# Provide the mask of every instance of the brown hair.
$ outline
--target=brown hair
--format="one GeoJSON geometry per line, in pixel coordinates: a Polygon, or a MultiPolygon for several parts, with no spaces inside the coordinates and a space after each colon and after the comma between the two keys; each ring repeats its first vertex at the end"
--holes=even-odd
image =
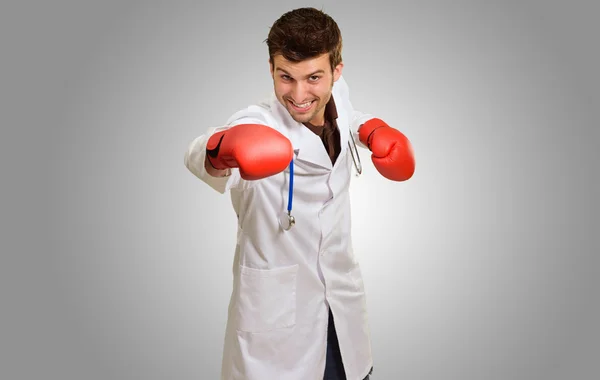
{"type": "Polygon", "coordinates": [[[308,7],[295,9],[284,14],[273,24],[265,41],[268,46],[269,55],[272,65],[274,55],[280,54],[286,59],[293,62],[298,62],[318,56],[329,52],[329,58],[332,71],[342,60],[342,38],[340,30],[337,24],[330,16],[315,8],[308,7]]]}

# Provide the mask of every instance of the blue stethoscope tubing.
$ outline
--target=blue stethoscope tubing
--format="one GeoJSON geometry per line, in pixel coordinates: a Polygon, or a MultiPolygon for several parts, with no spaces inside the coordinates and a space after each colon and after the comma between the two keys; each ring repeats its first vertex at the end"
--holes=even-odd
{"type": "MultiPolygon", "coordinates": [[[[286,231],[291,229],[291,228],[295,223],[295,218],[291,214],[292,209],[293,193],[294,169],[294,161],[293,156],[289,164],[290,170],[290,177],[288,193],[288,200],[287,213],[288,221],[287,226],[282,226],[286,231]]],[[[351,132],[350,133],[351,140],[353,144],[354,152],[353,151],[349,141],[348,143],[354,164],[357,171],[357,176],[362,173],[362,166],[355,141],[353,136],[351,132]]]]}
{"type": "Polygon", "coordinates": [[[290,164],[290,181],[289,186],[288,205],[287,209],[288,211],[288,215],[292,216],[291,215],[293,196],[293,190],[294,170],[294,160],[292,157],[290,164]]]}
{"type": "Polygon", "coordinates": [[[284,225],[282,222],[282,228],[287,231],[291,229],[291,228],[295,223],[295,218],[291,215],[293,196],[293,191],[294,169],[294,161],[293,156],[289,164],[290,170],[288,196],[287,214],[288,222],[284,225]]]}

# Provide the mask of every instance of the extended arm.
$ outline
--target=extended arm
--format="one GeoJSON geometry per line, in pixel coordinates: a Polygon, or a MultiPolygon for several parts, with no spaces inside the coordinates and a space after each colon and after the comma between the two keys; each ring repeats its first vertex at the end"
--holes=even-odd
{"type": "Polygon", "coordinates": [[[212,167],[208,161],[206,151],[207,144],[210,137],[216,133],[227,129],[227,127],[219,127],[217,128],[210,128],[203,134],[197,137],[189,143],[184,155],[184,163],[186,167],[190,172],[220,193],[224,193],[231,188],[237,185],[240,179],[239,171],[236,169],[218,170],[212,167]]]}
{"type": "Polygon", "coordinates": [[[359,141],[364,145],[372,152],[371,159],[374,165],[381,175],[393,181],[405,181],[409,179],[413,176],[415,169],[415,162],[413,146],[407,137],[400,131],[391,127],[384,121],[378,118],[371,118],[361,125],[358,131],[359,141]]]}
{"type": "Polygon", "coordinates": [[[241,179],[249,181],[264,178],[278,173],[284,170],[291,160],[293,153],[291,142],[277,130],[262,124],[239,121],[241,124],[219,128],[214,128],[205,134],[195,139],[189,146],[184,157],[184,162],[186,166],[192,173],[218,191],[222,193],[235,185],[241,179]]]}
{"type": "Polygon", "coordinates": [[[340,93],[350,110],[350,125],[354,138],[358,145],[372,152],[371,159],[378,172],[386,178],[395,181],[405,181],[409,179],[413,176],[415,169],[415,161],[413,148],[411,143],[407,137],[400,131],[391,127],[384,121],[371,114],[362,112],[354,109],[350,100],[349,92],[349,88],[343,77],[339,77],[338,84],[340,93]]]}

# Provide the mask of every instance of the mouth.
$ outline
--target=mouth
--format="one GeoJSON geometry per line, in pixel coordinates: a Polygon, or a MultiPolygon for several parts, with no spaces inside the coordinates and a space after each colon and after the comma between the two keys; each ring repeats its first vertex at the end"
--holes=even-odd
{"type": "Polygon", "coordinates": [[[312,109],[313,106],[316,101],[316,100],[309,101],[304,103],[298,104],[288,99],[287,101],[294,110],[298,112],[306,112],[312,109]]]}

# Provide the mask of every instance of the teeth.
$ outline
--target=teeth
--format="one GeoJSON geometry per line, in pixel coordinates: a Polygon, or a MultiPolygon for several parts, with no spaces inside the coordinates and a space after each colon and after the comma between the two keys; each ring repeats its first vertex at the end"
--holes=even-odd
{"type": "Polygon", "coordinates": [[[301,108],[307,108],[312,102],[313,101],[302,104],[297,104],[293,102],[292,102],[296,107],[301,108]]]}

